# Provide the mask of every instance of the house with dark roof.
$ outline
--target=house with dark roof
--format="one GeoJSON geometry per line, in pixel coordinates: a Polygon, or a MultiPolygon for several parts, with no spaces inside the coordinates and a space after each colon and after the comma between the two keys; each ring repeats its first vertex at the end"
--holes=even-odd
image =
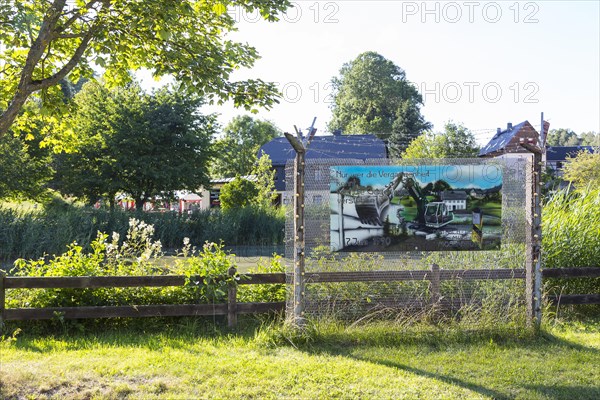
{"type": "MultiPolygon", "coordinates": [[[[498,128],[496,133],[488,143],[479,152],[479,157],[496,157],[509,155],[530,154],[527,150],[520,146],[520,142],[522,139],[526,141],[532,140],[534,144],[538,144],[539,140],[539,134],[531,124],[527,120],[515,125],[509,122],[505,130],[498,128]]],[[[544,131],[548,132],[549,126],[549,122],[544,121],[544,131]]]]}
{"type": "MultiPolygon", "coordinates": [[[[314,159],[347,159],[364,161],[368,159],[383,159],[389,157],[384,141],[372,135],[349,135],[335,134],[327,136],[313,136],[305,156],[307,160],[314,159]]],[[[285,171],[287,162],[295,158],[295,151],[285,137],[278,137],[265,144],[260,148],[258,156],[265,154],[269,155],[275,172],[275,189],[280,195],[286,190],[285,171]]],[[[329,168],[307,168],[306,175],[307,181],[328,183],[329,168]]],[[[313,201],[318,202],[318,196],[313,201]]]]}
{"type": "Polygon", "coordinates": [[[595,153],[594,147],[590,146],[550,146],[546,148],[546,165],[559,174],[562,169],[564,162],[569,158],[575,157],[578,153],[582,151],[586,151],[591,153],[595,153]]]}

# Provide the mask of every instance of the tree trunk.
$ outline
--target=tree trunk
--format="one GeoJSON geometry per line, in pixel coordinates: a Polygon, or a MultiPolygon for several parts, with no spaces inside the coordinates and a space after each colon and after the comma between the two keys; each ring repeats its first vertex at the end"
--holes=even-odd
{"type": "Polygon", "coordinates": [[[135,200],[135,205],[136,211],[140,212],[143,211],[144,200],[140,197],[137,197],[135,200]]]}
{"type": "MultiPolygon", "coordinates": [[[[66,4],[66,0],[54,0],[54,2],[46,14],[36,38],[29,49],[25,64],[20,74],[20,79],[15,93],[8,107],[0,116],[0,137],[4,136],[18,115],[29,96],[33,93],[57,84],[61,80],[67,76],[78,64],[86,51],[93,36],[98,28],[100,18],[96,19],[86,33],[81,35],[81,41],[70,59],[57,72],[50,76],[39,79],[34,79],[34,71],[40,60],[47,50],[50,44],[56,37],[56,28],[62,12],[66,4]]],[[[91,6],[96,0],[88,4],[91,6]]]]}
{"type": "Polygon", "coordinates": [[[116,204],[115,198],[115,194],[113,193],[109,193],[108,196],[109,209],[110,213],[113,213],[115,209],[115,202],[116,204]]]}
{"type": "Polygon", "coordinates": [[[3,137],[8,131],[14,121],[18,115],[28,97],[29,94],[22,92],[18,92],[15,96],[11,102],[8,107],[0,116],[0,137],[3,137]]]}

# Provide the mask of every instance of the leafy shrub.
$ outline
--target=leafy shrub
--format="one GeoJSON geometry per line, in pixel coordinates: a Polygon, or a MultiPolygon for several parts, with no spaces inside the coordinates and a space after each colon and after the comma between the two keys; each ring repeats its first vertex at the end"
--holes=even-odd
{"type": "Polygon", "coordinates": [[[191,249],[187,240],[184,248],[185,258],[177,264],[174,271],[158,266],[156,262],[162,255],[160,242],[151,239],[155,228],[132,217],[128,231],[123,243],[119,243],[120,235],[113,233],[110,243],[107,234],[99,233],[91,244],[92,252],[85,252],[82,246],[75,243],[71,244],[66,252],[47,261],[43,259],[28,261],[20,259],[15,264],[14,275],[21,276],[115,276],[158,275],[174,272],[187,276],[187,284],[183,287],[167,287],[161,288],[143,287],[121,288],[79,289],[54,289],[12,290],[8,292],[7,303],[9,307],[37,307],[164,304],[199,303],[216,303],[226,301],[227,286],[237,282],[239,276],[229,276],[228,271],[234,264],[231,256],[225,253],[222,244],[206,243],[200,252],[191,249]]]}
{"type": "Polygon", "coordinates": [[[258,189],[252,181],[242,178],[238,176],[232,181],[224,185],[219,196],[222,209],[225,211],[235,208],[244,207],[251,204],[253,200],[259,193],[258,189]]]}
{"type": "Polygon", "coordinates": [[[227,292],[229,284],[235,284],[240,278],[238,274],[232,275],[229,274],[231,268],[235,268],[235,264],[232,256],[228,255],[223,249],[223,244],[210,243],[208,242],[203,245],[201,253],[190,247],[189,242],[186,241],[183,251],[184,258],[176,264],[175,272],[186,276],[186,293],[201,302],[208,303],[222,303],[227,301],[227,292]]]}
{"type": "MultiPolygon", "coordinates": [[[[243,302],[282,302],[286,300],[286,288],[285,284],[269,284],[267,285],[243,285],[238,288],[238,301],[243,302]]],[[[268,261],[262,258],[259,261],[256,268],[249,269],[247,273],[285,273],[285,264],[283,258],[277,254],[273,254],[272,258],[268,261]]],[[[244,279],[243,275],[240,279],[244,279]]]]}

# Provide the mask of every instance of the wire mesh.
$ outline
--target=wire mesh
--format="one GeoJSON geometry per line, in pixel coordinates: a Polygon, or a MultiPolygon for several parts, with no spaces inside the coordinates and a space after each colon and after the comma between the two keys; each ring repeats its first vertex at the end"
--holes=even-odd
{"type": "MultiPolygon", "coordinates": [[[[448,314],[464,318],[472,314],[492,316],[497,319],[525,319],[526,290],[523,270],[526,263],[528,209],[531,161],[527,156],[506,158],[484,159],[399,160],[389,159],[360,160],[356,159],[307,159],[305,167],[305,270],[307,275],[304,300],[304,314],[311,317],[332,317],[356,320],[371,318],[416,318],[427,314],[432,310],[445,310],[448,314]],[[496,230],[501,241],[496,250],[457,251],[450,248],[434,251],[397,246],[385,249],[386,243],[382,241],[380,251],[368,251],[373,248],[345,248],[332,252],[332,235],[336,230],[336,209],[332,202],[332,172],[337,167],[360,166],[376,168],[380,166],[494,166],[502,171],[501,216],[496,230]],[[318,273],[340,273],[361,272],[357,275],[368,281],[318,282],[318,273]],[[421,271],[412,279],[398,275],[397,271],[421,271]]],[[[286,166],[286,191],[284,198],[288,212],[286,220],[286,258],[288,262],[288,282],[292,282],[292,270],[295,235],[291,207],[294,191],[293,161],[286,166]]],[[[292,305],[288,300],[288,312],[292,305]]],[[[437,242],[443,241],[438,235],[437,242]]]]}

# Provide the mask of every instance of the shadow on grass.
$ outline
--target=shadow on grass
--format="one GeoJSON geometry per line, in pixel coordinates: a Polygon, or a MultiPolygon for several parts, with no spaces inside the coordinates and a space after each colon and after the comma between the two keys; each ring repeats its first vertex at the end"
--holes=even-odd
{"type": "Polygon", "coordinates": [[[227,327],[227,320],[225,316],[214,317],[183,317],[131,319],[122,319],[118,318],[93,320],[43,321],[30,321],[18,323],[9,321],[4,332],[4,340],[12,340],[16,349],[42,353],[51,350],[56,346],[62,349],[77,350],[98,345],[126,348],[144,348],[155,350],[168,346],[175,349],[188,349],[200,340],[210,343],[226,342],[233,339],[251,341],[265,324],[272,326],[275,316],[262,316],[258,318],[241,318],[237,329],[232,330],[227,327]],[[9,339],[17,329],[16,340],[9,339]]]}
{"type": "MultiPolygon", "coordinates": [[[[397,333],[395,337],[384,338],[380,336],[353,338],[351,333],[335,334],[331,337],[324,336],[312,342],[301,343],[297,348],[309,354],[314,354],[341,357],[388,367],[429,379],[433,379],[454,386],[469,390],[480,395],[496,399],[508,399],[523,396],[524,392],[517,396],[515,392],[522,390],[530,394],[537,393],[541,397],[551,399],[600,399],[600,384],[587,386],[573,385],[563,385],[559,382],[555,385],[529,384],[518,372],[510,377],[516,381],[508,384],[486,385],[476,381],[476,377],[471,380],[458,376],[462,372],[446,374],[391,359],[385,349],[397,346],[415,347],[424,352],[444,352],[449,347],[465,349],[480,348],[491,343],[504,350],[514,350],[515,354],[528,352],[544,354],[550,346],[558,352],[561,350],[591,353],[598,356],[600,350],[561,338],[545,331],[528,334],[487,331],[457,332],[446,335],[439,331],[426,333],[418,332],[416,337],[397,333]],[[379,349],[383,354],[361,354],[360,348],[367,349],[374,347],[379,349]]],[[[552,381],[559,378],[555,376],[541,377],[542,380],[552,381]]],[[[476,372],[463,369],[462,373],[472,376],[476,372]]]]}
{"type": "Polygon", "coordinates": [[[78,332],[75,325],[66,333],[57,332],[37,335],[27,331],[14,342],[15,348],[35,352],[51,352],[54,346],[74,350],[99,346],[159,350],[169,347],[195,353],[203,350],[199,343],[227,346],[233,343],[267,348],[292,346],[297,350],[310,355],[322,355],[340,357],[384,366],[467,390],[485,397],[498,399],[513,398],[518,395],[514,391],[523,391],[519,395],[532,395],[552,399],[600,399],[600,388],[597,384],[588,386],[569,385],[569,381],[560,381],[561,377],[540,377],[542,383],[528,381],[516,371],[507,376],[511,382],[485,384],[477,380],[477,371],[472,371],[465,367],[456,372],[439,373],[436,369],[437,365],[411,365],[410,359],[406,360],[390,358],[386,349],[403,348],[417,348],[421,352],[441,353],[452,347],[467,351],[492,344],[503,350],[513,350],[515,354],[528,353],[548,354],[549,349],[558,353],[562,351],[586,352],[595,355],[600,353],[599,349],[568,340],[546,331],[536,332],[516,329],[460,330],[437,326],[426,328],[409,328],[401,330],[392,326],[345,328],[341,325],[326,327],[313,327],[302,333],[293,333],[283,328],[280,321],[251,318],[241,318],[237,331],[229,331],[223,318],[173,318],[169,319],[148,319],[127,325],[120,325],[115,321],[113,330],[106,321],[94,330],[78,332]],[[554,386],[544,383],[559,379],[554,386]],[[369,355],[371,349],[378,350],[369,355]]]}
{"type": "Polygon", "coordinates": [[[412,374],[446,383],[450,385],[461,387],[477,393],[483,396],[487,396],[496,399],[503,399],[511,397],[499,391],[470,382],[469,382],[450,376],[432,372],[388,360],[378,360],[373,358],[352,356],[351,358],[361,361],[366,361],[408,372],[412,374]]]}
{"type": "Polygon", "coordinates": [[[530,391],[535,392],[549,399],[554,399],[558,400],[563,399],[592,400],[600,399],[600,385],[597,384],[592,386],[561,385],[524,385],[523,387],[530,391]]]}

